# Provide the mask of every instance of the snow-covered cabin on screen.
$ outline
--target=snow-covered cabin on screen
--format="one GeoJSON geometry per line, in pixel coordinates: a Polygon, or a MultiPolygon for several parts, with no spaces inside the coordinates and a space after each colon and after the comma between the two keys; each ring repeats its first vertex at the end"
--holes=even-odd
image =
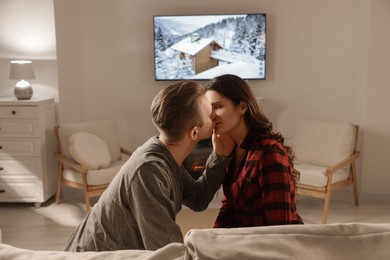
{"type": "Polygon", "coordinates": [[[184,60],[187,56],[191,59],[194,70],[196,74],[209,69],[213,67],[218,66],[218,60],[211,57],[211,52],[219,50],[223,48],[216,42],[212,39],[208,38],[200,38],[198,34],[193,34],[190,36],[185,38],[179,42],[169,48],[180,53],[180,58],[184,60]]]}

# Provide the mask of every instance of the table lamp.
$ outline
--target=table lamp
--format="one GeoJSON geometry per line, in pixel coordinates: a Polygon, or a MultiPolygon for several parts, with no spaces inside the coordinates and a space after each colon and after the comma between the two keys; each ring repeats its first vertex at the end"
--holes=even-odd
{"type": "Polygon", "coordinates": [[[27,80],[28,79],[35,79],[35,77],[32,66],[32,62],[31,61],[23,60],[14,60],[16,61],[11,61],[10,74],[9,79],[19,80],[16,84],[14,89],[14,93],[15,97],[19,100],[26,100],[31,99],[31,98],[33,94],[33,90],[30,84],[27,80]]]}

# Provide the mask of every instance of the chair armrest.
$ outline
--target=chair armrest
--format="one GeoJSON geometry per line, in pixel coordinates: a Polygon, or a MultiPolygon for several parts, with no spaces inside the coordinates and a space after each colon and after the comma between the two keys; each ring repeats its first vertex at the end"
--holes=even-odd
{"type": "Polygon", "coordinates": [[[359,151],[355,151],[353,154],[344,160],[340,162],[335,165],[331,166],[326,169],[327,174],[329,175],[334,173],[334,172],[347,166],[358,159],[360,157],[360,153],[359,151]]]}
{"type": "Polygon", "coordinates": [[[122,153],[123,153],[127,155],[131,156],[133,152],[132,151],[122,147],[120,147],[121,154],[122,153]]]}
{"type": "Polygon", "coordinates": [[[88,170],[87,167],[86,167],[75,162],[66,157],[63,156],[57,152],[54,153],[56,159],[60,162],[64,163],[63,164],[68,166],[84,174],[87,174],[88,170]]]}

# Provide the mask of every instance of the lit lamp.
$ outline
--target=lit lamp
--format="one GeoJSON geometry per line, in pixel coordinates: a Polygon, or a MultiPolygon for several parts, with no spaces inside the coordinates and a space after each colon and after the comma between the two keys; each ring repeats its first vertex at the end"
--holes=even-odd
{"type": "Polygon", "coordinates": [[[32,66],[32,62],[31,61],[23,60],[16,60],[11,62],[10,74],[9,79],[18,80],[19,80],[15,86],[14,90],[14,94],[17,99],[20,100],[26,100],[31,99],[31,98],[33,94],[33,90],[30,84],[27,80],[28,79],[35,79],[35,77],[32,66]]]}

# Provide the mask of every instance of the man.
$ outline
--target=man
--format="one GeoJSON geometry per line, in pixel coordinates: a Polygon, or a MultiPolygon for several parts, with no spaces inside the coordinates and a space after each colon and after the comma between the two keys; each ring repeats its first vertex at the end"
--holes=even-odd
{"type": "Polygon", "coordinates": [[[175,222],[176,216],[183,204],[196,211],[205,210],[223,181],[225,169],[230,161],[228,157],[233,149],[233,142],[228,136],[217,136],[213,133],[213,152],[208,159],[205,171],[200,179],[194,180],[185,169],[182,164],[184,160],[191,152],[199,140],[208,138],[212,135],[214,125],[213,120],[215,116],[210,103],[205,96],[205,88],[196,82],[190,81],[182,81],[174,84],[160,91],[153,101],[151,107],[152,119],[159,132],[159,136],[152,137],[135,151],[113,180],[98,201],[70,237],[65,248],[66,251],[106,251],[126,249],[140,249],[155,250],[173,242],[183,242],[183,237],[180,228],[175,222]]]}

